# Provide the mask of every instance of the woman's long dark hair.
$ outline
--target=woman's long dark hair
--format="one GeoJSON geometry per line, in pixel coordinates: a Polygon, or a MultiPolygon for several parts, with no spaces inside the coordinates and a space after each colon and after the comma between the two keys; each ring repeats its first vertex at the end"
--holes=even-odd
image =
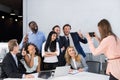
{"type": "Polygon", "coordinates": [[[32,43],[27,43],[24,47],[28,54],[29,52],[28,53],[28,48],[31,44],[32,45],[34,46],[36,51],[35,55],[39,56],[39,54],[40,56],[39,51],[36,45],[32,43]]]}
{"type": "Polygon", "coordinates": [[[98,27],[102,30],[100,30],[101,40],[106,37],[110,35],[113,35],[114,36],[116,41],[117,41],[117,36],[113,33],[112,28],[108,20],[104,19],[103,19],[98,23],[98,27]]]}
{"type": "Polygon", "coordinates": [[[48,47],[49,48],[51,52],[55,52],[56,50],[56,39],[53,41],[51,41],[52,35],[55,34],[57,35],[57,33],[53,31],[51,31],[48,36],[48,37],[46,41],[45,48],[44,47],[45,51],[48,51],[48,47]]]}

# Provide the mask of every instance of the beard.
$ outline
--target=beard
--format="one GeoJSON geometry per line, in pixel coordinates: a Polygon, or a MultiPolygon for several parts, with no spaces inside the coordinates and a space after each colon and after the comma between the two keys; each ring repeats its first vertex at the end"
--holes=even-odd
{"type": "Polygon", "coordinates": [[[31,30],[35,33],[37,33],[38,29],[37,27],[36,27],[31,30]]]}

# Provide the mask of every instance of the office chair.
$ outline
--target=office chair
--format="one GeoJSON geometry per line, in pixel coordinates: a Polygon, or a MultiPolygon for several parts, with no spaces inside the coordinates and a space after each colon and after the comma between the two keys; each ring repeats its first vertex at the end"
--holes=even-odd
{"type": "Polygon", "coordinates": [[[86,61],[86,62],[88,66],[88,72],[97,73],[99,74],[100,73],[100,69],[101,63],[97,61],[86,61]]]}

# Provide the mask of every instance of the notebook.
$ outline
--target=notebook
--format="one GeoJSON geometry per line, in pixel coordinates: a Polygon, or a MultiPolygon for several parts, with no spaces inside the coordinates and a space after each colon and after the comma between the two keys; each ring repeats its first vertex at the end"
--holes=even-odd
{"type": "Polygon", "coordinates": [[[38,75],[38,78],[41,78],[46,79],[54,77],[65,76],[69,73],[70,67],[71,66],[59,66],[61,67],[56,67],[56,69],[54,70],[45,71],[41,71],[38,75]]]}

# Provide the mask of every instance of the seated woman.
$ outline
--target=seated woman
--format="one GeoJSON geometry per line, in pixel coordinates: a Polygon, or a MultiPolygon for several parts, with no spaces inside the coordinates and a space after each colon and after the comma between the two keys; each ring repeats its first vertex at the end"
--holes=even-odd
{"type": "Polygon", "coordinates": [[[72,72],[74,70],[78,70],[80,72],[87,71],[88,69],[88,65],[86,63],[85,59],[79,54],[77,54],[73,46],[69,46],[66,50],[65,57],[66,61],[66,65],[70,65],[71,67],[70,72],[72,72]]]}
{"type": "Polygon", "coordinates": [[[39,55],[38,57],[39,53],[38,55],[38,50],[36,46],[32,43],[27,43],[29,44],[25,44],[27,45],[23,48],[22,53],[23,55],[24,53],[24,58],[25,62],[24,60],[24,65],[26,69],[26,73],[35,73],[40,71],[40,69],[41,59],[39,55]]]}

